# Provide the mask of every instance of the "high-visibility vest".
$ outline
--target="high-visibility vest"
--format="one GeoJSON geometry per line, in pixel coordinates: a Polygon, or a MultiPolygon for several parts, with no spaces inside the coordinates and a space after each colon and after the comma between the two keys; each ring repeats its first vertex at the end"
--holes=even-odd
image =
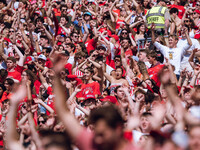
{"type": "Polygon", "coordinates": [[[146,18],[149,30],[151,28],[151,24],[154,23],[156,25],[156,29],[160,28],[164,28],[165,26],[165,17],[164,19],[165,10],[168,8],[160,6],[156,6],[152,8],[147,12],[146,18]]]}

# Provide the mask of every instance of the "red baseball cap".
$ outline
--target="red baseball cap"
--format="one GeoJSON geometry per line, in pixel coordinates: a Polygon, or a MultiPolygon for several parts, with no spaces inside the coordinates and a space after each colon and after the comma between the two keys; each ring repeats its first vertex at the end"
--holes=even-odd
{"type": "Polygon", "coordinates": [[[200,10],[196,10],[194,11],[200,15],[200,10]]]}
{"type": "Polygon", "coordinates": [[[85,100],[90,99],[95,99],[95,95],[90,93],[89,93],[85,95],[84,96],[85,100]]]}
{"type": "Polygon", "coordinates": [[[29,62],[33,60],[31,56],[28,56],[28,58],[27,56],[24,64],[28,64],[29,62]]]}
{"type": "Polygon", "coordinates": [[[116,35],[111,35],[109,36],[113,38],[117,41],[119,41],[119,37],[116,35]]]}
{"type": "Polygon", "coordinates": [[[81,79],[76,76],[78,75],[67,75],[67,78],[71,81],[72,81],[76,80],[77,82],[76,86],[77,85],[82,84],[82,80],[81,79]]]}
{"type": "Polygon", "coordinates": [[[117,102],[117,98],[114,96],[107,96],[104,98],[99,100],[102,101],[108,101],[114,104],[118,103],[117,102]]]}

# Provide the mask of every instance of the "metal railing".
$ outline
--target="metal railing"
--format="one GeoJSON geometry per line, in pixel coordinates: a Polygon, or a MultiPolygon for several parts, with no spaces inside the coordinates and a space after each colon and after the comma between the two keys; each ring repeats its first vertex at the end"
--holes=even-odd
{"type": "Polygon", "coordinates": [[[147,42],[151,42],[151,38],[148,38],[144,39],[138,39],[137,44],[138,48],[138,52],[141,48],[142,50],[145,46],[146,41],[147,42]]]}

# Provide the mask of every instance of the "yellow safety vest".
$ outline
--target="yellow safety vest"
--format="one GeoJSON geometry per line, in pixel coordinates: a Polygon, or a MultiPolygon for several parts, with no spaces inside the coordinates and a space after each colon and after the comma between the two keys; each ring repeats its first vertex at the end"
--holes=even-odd
{"type": "Polygon", "coordinates": [[[164,28],[165,26],[165,17],[164,19],[165,10],[168,8],[160,6],[156,6],[152,8],[147,12],[146,18],[149,30],[151,28],[151,24],[154,23],[156,25],[156,29],[160,28],[164,28]]]}

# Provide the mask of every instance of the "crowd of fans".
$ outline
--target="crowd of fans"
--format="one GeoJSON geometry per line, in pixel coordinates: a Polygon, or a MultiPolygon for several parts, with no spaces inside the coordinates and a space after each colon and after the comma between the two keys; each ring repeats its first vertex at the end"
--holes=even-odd
{"type": "Polygon", "coordinates": [[[0,0],[0,126],[0,150],[108,150],[200,150],[200,0],[79,0],[0,0]]]}

